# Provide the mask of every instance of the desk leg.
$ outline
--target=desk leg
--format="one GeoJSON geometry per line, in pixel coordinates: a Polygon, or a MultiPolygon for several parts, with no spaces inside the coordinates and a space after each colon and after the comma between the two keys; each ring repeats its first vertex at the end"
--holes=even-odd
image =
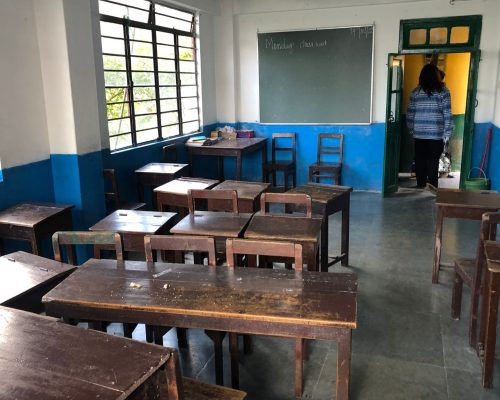
{"type": "Polygon", "coordinates": [[[175,400],[184,400],[184,391],[182,382],[182,373],[180,369],[180,363],[177,351],[172,351],[166,365],[166,374],[168,395],[168,399],[175,400]]]}
{"type": "Polygon", "coordinates": [[[230,352],[231,362],[231,384],[232,388],[237,389],[239,388],[239,362],[238,339],[238,333],[229,333],[230,352]]]}
{"type": "Polygon", "coordinates": [[[189,176],[193,176],[194,169],[193,162],[193,155],[191,150],[189,148],[188,151],[188,161],[189,167],[188,174],[189,176]]]}
{"type": "Polygon", "coordinates": [[[218,156],[218,170],[219,180],[222,181],[224,180],[224,157],[222,156],[218,156]]]}
{"type": "Polygon", "coordinates": [[[265,142],[262,148],[262,182],[267,182],[265,170],[265,165],[267,162],[267,145],[265,142]]]}
{"type": "Polygon", "coordinates": [[[37,238],[36,232],[33,232],[33,233],[30,238],[30,244],[32,249],[32,253],[35,255],[41,255],[40,252],[40,248],[41,250],[40,244],[37,238]]]}
{"type": "Polygon", "coordinates": [[[137,185],[138,201],[140,202],[144,202],[144,187],[140,181],[139,181],[137,185]]]}
{"type": "Polygon", "coordinates": [[[484,344],[484,354],[482,376],[482,381],[483,387],[487,388],[491,387],[495,355],[497,317],[498,313],[499,297],[498,289],[500,286],[500,274],[488,271],[487,276],[487,291],[485,295],[486,301],[485,300],[484,316],[486,314],[484,344]]]}
{"type": "Polygon", "coordinates": [[[337,359],[336,400],[348,400],[349,394],[350,375],[351,355],[351,351],[352,333],[350,329],[345,329],[341,334],[337,346],[337,359]]]}
{"type": "Polygon", "coordinates": [[[304,339],[298,338],[295,341],[295,396],[297,400],[299,400],[302,398],[303,384],[303,355],[305,342],[304,339]]]}
{"type": "Polygon", "coordinates": [[[242,156],[239,152],[236,158],[236,180],[241,180],[242,172],[242,156]]]}
{"type": "Polygon", "coordinates": [[[433,263],[432,276],[432,283],[436,284],[438,283],[440,264],[442,237],[443,222],[444,216],[444,211],[442,207],[438,206],[437,213],[436,227],[435,236],[435,247],[433,263]]]}
{"type": "Polygon", "coordinates": [[[323,220],[321,230],[321,235],[320,262],[321,267],[320,268],[321,272],[328,272],[329,254],[328,246],[329,240],[328,235],[329,237],[329,216],[325,214],[323,220]]]}
{"type": "Polygon", "coordinates": [[[341,254],[342,258],[341,263],[342,266],[349,266],[349,238],[350,216],[350,200],[349,197],[346,204],[342,210],[341,242],[341,254]]]}

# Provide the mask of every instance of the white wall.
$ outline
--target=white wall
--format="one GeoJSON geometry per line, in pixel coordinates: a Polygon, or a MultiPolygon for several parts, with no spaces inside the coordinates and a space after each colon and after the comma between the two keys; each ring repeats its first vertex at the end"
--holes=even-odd
{"type": "MultiPolygon", "coordinates": [[[[498,0],[471,0],[450,5],[448,1],[438,0],[416,1],[400,1],[387,4],[391,0],[368,0],[363,3],[374,5],[345,7],[348,2],[341,0],[291,0],[287,1],[237,0],[222,0],[222,16],[216,18],[215,40],[217,58],[233,64],[223,66],[225,74],[217,73],[217,109],[219,121],[230,122],[257,122],[259,117],[259,106],[257,44],[257,31],[267,31],[301,29],[357,25],[375,24],[374,84],[373,113],[375,122],[384,122],[386,101],[387,53],[398,52],[399,24],[401,19],[406,19],[483,14],[483,25],[481,42],[482,58],[479,74],[478,91],[479,106],[476,111],[476,122],[492,122],[495,96],[495,92],[491,77],[496,76],[498,61],[498,38],[500,34],[500,25],[498,21],[498,0]],[[232,111],[229,103],[235,97],[236,110],[232,111]],[[231,68],[235,69],[234,84],[231,83],[231,68]],[[227,14],[233,12],[232,22],[227,14]],[[231,38],[231,27],[235,31],[231,38]]],[[[353,3],[361,4],[361,0],[353,3]]]]}
{"type": "Polygon", "coordinates": [[[201,13],[199,17],[199,41],[201,85],[202,107],[202,124],[207,125],[217,122],[216,95],[216,87],[215,82],[216,70],[215,66],[216,62],[214,51],[214,19],[212,15],[201,13]]]}
{"type": "Polygon", "coordinates": [[[33,0],[2,0],[0,4],[0,52],[2,59],[0,63],[0,125],[0,156],[2,168],[6,168],[41,160],[49,158],[49,145],[42,79],[42,74],[37,37],[33,0]]]}

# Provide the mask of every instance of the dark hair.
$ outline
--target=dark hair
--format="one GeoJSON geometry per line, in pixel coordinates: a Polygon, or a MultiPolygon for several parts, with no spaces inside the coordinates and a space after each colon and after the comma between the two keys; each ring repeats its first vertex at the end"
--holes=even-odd
{"type": "Polygon", "coordinates": [[[429,97],[434,92],[441,92],[444,84],[441,80],[441,76],[440,72],[436,66],[432,64],[426,64],[422,69],[419,78],[419,84],[421,88],[422,88],[429,97]]]}

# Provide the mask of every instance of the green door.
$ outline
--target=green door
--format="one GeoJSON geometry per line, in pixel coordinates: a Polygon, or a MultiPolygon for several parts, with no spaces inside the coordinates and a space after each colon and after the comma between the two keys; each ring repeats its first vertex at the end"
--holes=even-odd
{"type": "Polygon", "coordinates": [[[383,195],[386,196],[395,192],[398,190],[398,178],[400,149],[401,121],[402,86],[403,82],[402,75],[403,71],[402,64],[402,58],[396,54],[389,54],[388,61],[388,84],[387,97],[386,120],[386,130],[383,183],[383,195]]]}
{"type": "Polygon", "coordinates": [[[476,100],[477,84],[477,80],[480,57],[480,49],[471,53],[468,84],[464,128],[463,145],[461,169],[460,182],[460,188],[464,188],[464,182],[468,175],[471,168],[472,148],[472,141],[474,129],[474,123],[475,109],[477,105],[476,100]]]}

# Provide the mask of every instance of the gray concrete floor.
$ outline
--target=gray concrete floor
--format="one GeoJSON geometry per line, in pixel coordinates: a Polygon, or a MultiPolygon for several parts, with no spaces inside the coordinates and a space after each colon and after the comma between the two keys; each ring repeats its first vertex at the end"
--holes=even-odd
{"type": "MultiPolygon", "coordinates": [[[[431,269],[434,243],[435,211],[434,197],[430,193],[406,189],[386,200],[376,193],[353,193],[351,200],[350,251],[350,267],[331,266],[330,272],[351,271],[358,273],[358,327],[353,333],[351,381],[351,400],[432,399],[466,400],[479,399],[500,399],[500,349],[497,345],[496,367],[494,389],[482,390],[480,363],[475,353],[468,345],[468,330],[469,290],[464,288],[462,319],[458,321],[450,319],[452,271],[448,269],[441,270],[439,284],[431,285],[431,269]]],[[[294,398],[293,367],[293,340],[254,336],[254,353],[242,357],[240,368],[241,389],[247,391],[249,400],[290,399],[294,398]]],[[[329,399],[335,397],[336,364],[336,343],[313,341],[310,347],[311,355],[305,366],[304,399],[329,399]]],[[[215,381],[212,342],[200,331],[188,330],[189,348],[180,350],[184,374],[212,383],[215,381]]],[[[480,225],[473,221],[445,220],[443,240],[443,261],[448,261],[458,256],[473,256],[480,225]]],[[[330,253],[335,254],[340,246],[340,216],[332,216],[330,223],[330,253]]],[[[177,347],[175,329],[165,336],[165,345],[177,347]]],[[[227,338],[225,344],[225,382],[230,382],[227,338]]],[[[138,339],[144,339],[144,331],[139,327],[133,334],[138,339]]]]}

